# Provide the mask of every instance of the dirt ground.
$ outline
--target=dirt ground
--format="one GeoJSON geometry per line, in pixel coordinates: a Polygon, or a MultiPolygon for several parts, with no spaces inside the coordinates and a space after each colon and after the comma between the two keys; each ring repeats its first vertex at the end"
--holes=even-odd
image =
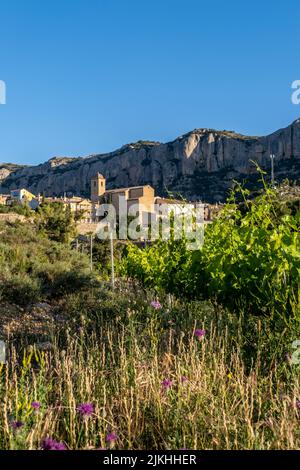
{"type": "Polygon", "coordinates": [[[0,338],[5,339],[13,339],[14,337],[27,336],[35,337],[41,340],[45,340],[49,338],[55,326],[65,323],[66,319],[61,314],[57,305],[51,305],[43,302],[35,304],[25,308],[3,301],[0,304],[0,338]]]}

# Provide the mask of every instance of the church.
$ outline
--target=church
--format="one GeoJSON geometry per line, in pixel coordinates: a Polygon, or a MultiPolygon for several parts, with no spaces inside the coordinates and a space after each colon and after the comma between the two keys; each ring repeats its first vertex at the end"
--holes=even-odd
{"type": "Polygon", "coordinates": [[[112,204],[116,211],[116,215],[119,216],[120,210],[120,198],[125,199],[127,206],[127,211],[129,211],[132,206],[141,207],[142,211],[138,211],[139,213],[135,215],[140,217],[142,224],[147,224],[151,215],[154,214],[154,206],[156,201],[154,188],[149,185],[140,186],[107,190],[106,189],[106,179],[102,174],[98,173],[91,179],[91,200],[94,205],[105,204],[112,204]]]}

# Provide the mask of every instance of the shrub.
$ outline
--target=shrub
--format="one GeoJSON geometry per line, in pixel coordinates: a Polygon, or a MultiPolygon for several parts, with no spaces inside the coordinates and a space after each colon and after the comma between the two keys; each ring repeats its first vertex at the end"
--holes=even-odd
{"type": "Polygon", "coordinates": [[[53,297],[57,298],[69,293],[79,291],[93,285],[97,282],[96,276],[90,273],[89,261],[87,256],[70,249],[68,245],[53,241],[40,234],[33,225],[17,223],[11,224],[1,224],[0,263],[0,276],[2,297],[23,305],[34,301],[41,297],[49,299],[53,297]]]}
{"type": "Polygon", "coordinates": [[[41,295],[41,286],[38,280],[29,276],[30,275],[23,273],[18,274],[12,274],[2,280],[0,290],[1,297],[5,300],[24,306],[28,305],[27,304],[36,302],[40,299],[41,295]]]}

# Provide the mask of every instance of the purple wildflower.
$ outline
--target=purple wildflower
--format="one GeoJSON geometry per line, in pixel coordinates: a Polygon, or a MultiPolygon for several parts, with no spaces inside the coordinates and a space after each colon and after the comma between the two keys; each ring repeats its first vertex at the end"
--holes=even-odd
{"type": "Polygon", "coordinates": [[[206,330],[202,329],[196,329],[194,333],[197,338],[199,339],[205,336],[206,332],[206,330]]]}
{"type": "Polygon", "coordinates": [[[162,306],[159,301],[155,300],[151,302],[151,306],[156,310],[158,310],[162,308],[162,306]]]}
{"type": "Polygon", "coordinates": [[[20,421],[12,421],[11,424],[11,428],[12,426],[13,430],[17,430],[23,427],[24,425],[24,423],[20,421]]]}
{"type": "Polygon", "coordinates": [[[163,389],[167,391],[170,387],[171,389],[172,383],[173,382],[169,379],[164,379],[161,383],[163,389]]]}
{"type": "Polygon", "coordinates": [[[110,443],[115,441],[115,439],[116,441],[118,437],[115,433],[111,432],[113,433],[109,433],[106,437],[106,442],[110,443]]]}
{"type": "Polygon", "coordinates": [[[94,405],[91,403],[82,403],[77,407],[77,411],[85,418],[90,417],[94,412],[94,405]]]}
{"type": "Polygon", "coordinates": [[[35,401],[34,400],[31,404],[31,407],[35,410],[39,410],[41,406],[41,404],[39,402],[35,401]]]}
{"type": "Polygon", "coordinates": [[[295,405],[296,409],[299,410],[300,410],[300,400],[296,400],[295,405]]]}
{"type": "Polygon", "coordinates": [[[181,378],[181,382],[183,383],[188,381],[188,378],[186,376],[182,376],[181,378]]]}
{"type": "Polygon", "coordinates": [[[66,446],[63,442],[59,442],[51,438],[45,438],[42,442],[42,446],[43,450],[67,450],[66,446]]]}

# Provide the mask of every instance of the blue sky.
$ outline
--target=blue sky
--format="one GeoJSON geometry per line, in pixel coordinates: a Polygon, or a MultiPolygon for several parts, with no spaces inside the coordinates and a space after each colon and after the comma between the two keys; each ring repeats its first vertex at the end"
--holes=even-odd
{"type": "Polygon", "coordinates": [[[0,3],[0,79],[7,83],[7,105],[0,105],[0,161],[36,164],[58,155],[81,156],[114,150],[124,144],[142,139],[167,141],[197,127],[208,127],[233,130],[254,135],[266,134],[285,126],[300,116],[300,107],[291,103],[291,83],[300,78],[300,30],[299,26],[300,4],[298,0],[275,1],[265,0],[247,2],[235,0],[209,2],[200,0],[25,0],[7,0],[0,3]]]}

